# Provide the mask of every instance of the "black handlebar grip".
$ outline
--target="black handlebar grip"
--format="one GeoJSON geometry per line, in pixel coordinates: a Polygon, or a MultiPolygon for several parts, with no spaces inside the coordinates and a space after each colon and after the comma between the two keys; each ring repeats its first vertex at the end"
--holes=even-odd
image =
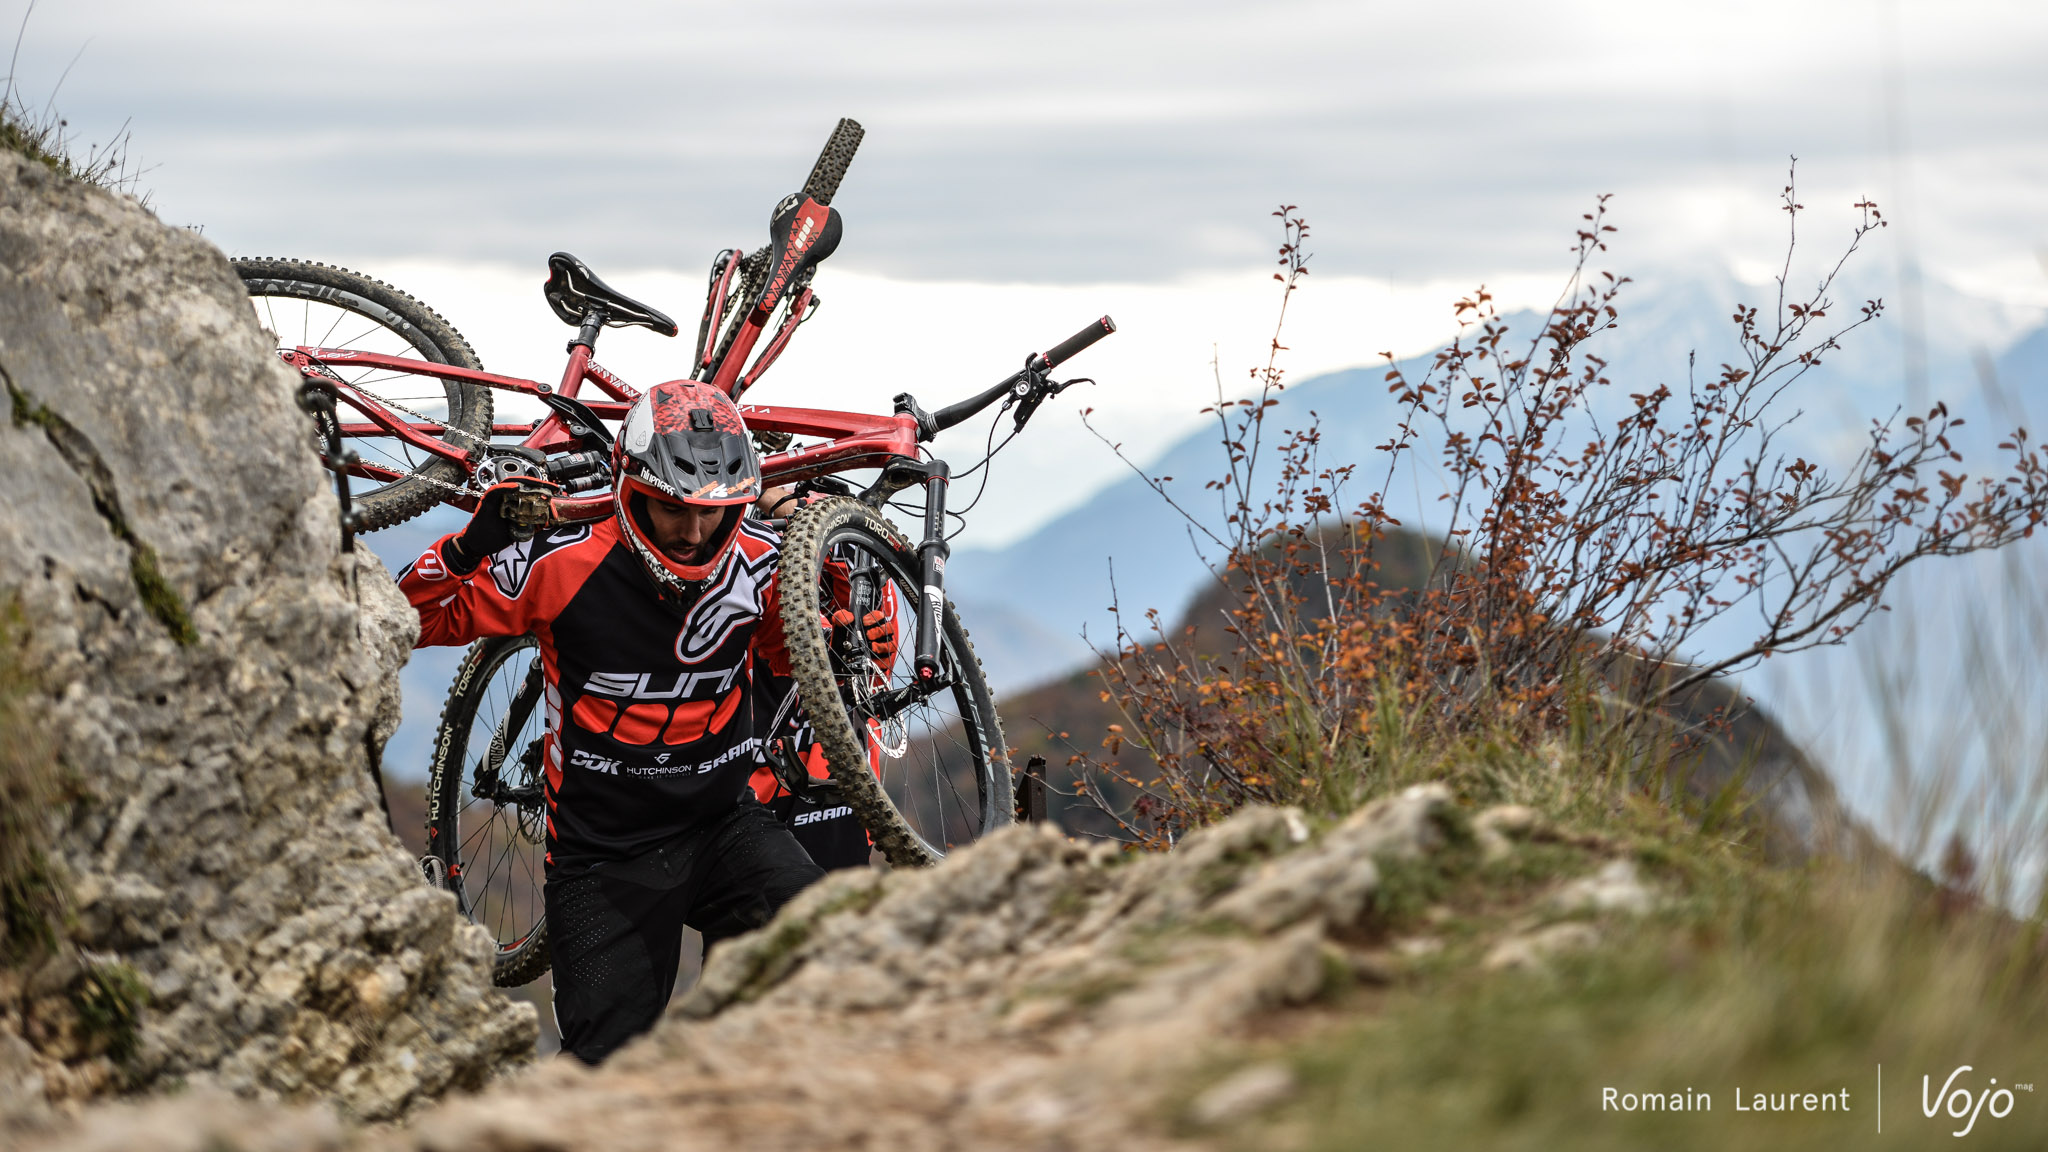
{"type": "Polygon", "coordinates": [[[849,118],[842,117],[824,148],[803,188],[803,194],[820,204],[829,206],[850,162],[864,135],[864,129],[859,123],[849,118]]]}
{"type": "Polygon", "coordinates": [[[1049,371],[1117,329],[1112,319],[1105,315],[1084,329],[1043,354],[1044,366],[1042,370],[1049,371]]]}

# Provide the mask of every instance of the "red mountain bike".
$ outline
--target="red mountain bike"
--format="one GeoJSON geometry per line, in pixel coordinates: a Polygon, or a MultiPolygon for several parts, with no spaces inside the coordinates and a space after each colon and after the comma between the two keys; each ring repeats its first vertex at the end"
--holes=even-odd
{"type": "MultiPolygon", "coordinates": [[[[949,466],[921,446],[1000,401],[1019,432],[1041,403],[1077,381],[1053,382],[1053,369],[1115,328],[1105,316],[982,393],[932,413],[900,393],[890,415],[742,404],[741,411],[762,450],[765,486],[794,486],[800,509],[784,525],[782,612],[797,684],[794,697],[776,703],[776,722],[801,707],[826,751],[833,784],[892,865],[920,866],[1012,819],[1013,783],[997,711],[970,642],[944,592],[949,466]],[[915,641],[887,660],[818,626],[821,610],[847,605],[858,615],[889,602],[915,607],[915,641]],[[913,542],[881,510],[911,488],[923,489],[922,535],[913,542]],[[858,489],[845,477],[868,472],[858,489]]],[[[561,493],[532,492],[513,518],[536,533],[611,516],[610,431],[639,392],[591,358],[602,329],[634,325],[675,337],[674,320],[608,286],[571,254],[554,253],[543,290],[549,306],[575,332],[558,385],[487,373],[464,338],[433,310],[389,285],[347,270],[292,260],[239,259],[234,262],[281,355],[324,402],[314,407],[317,438],[342,476],[345,532],[386,528],[444,502],[471,510],[484,489],[511,476],[547,477],[561,493]],[[546,414],[526,423],[493,422],[494,392],[535,397],[546,414]]],[[[545,824],[540,771],[543,678],[533,637],[483,639],[466,653],[442,716],[428,782],[428,873],[498,939],[497,982],[523,984],[545,971],[549,959],[539,897],[545,824]]],[[[863,132],[842,119],[801,191],[783,199],[771,215],[769,244],[750,253],[728,248],[714,258],[690,376],[739,399],[773,364],[815,303],[810,280],[841,240],[841,214],[829,205],[863,132]]],[[[770,756],[788,788],[808,791],[811,778],[786,757],[770,756]]]]}

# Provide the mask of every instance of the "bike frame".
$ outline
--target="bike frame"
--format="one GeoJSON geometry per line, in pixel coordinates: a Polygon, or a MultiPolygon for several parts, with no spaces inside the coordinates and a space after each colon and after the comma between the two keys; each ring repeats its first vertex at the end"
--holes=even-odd
{"type": "MultiPolygon", "coordinates": [[[[303,374],[319,375],[366,420],[340,424],[342,437],[391,436],[419,450],[470,467],[478,455],[438,435],[442,425],[405,420],[342,381],[318,371],[328,360],[461,382],[534,397],[553,395],[579,400],[600,418],[619,422],[641,393],[593,360],[588,347],[574,345],[559,386],[411,358],[322,347],[295,348],[291,362],[303,374]],[[611,399],[580,399],[584,384],[593,384],[611,399]]],[[[762,462],[763,487],[802,481],[850,469],[879,468],[917,457],[917,420],[907,413],[887,416],[811,408],[741,405],[741,415],[750,429],[829,438],[826,442],[768,456],[762,462]]],[[[517,446],[550,454],[583,446],[560,412],[554,411],[533,423],[493,423],[492,436],[520,436],[517,446]]],[[[551,501],[557,519],[571,523],[598,520],[613,514],[612,496],[558,496],[551,501]]],[[[359,462],[345,466],[349,475],[384,483],[404,474],[375,464],[359,462]]],[[[446,502],[473,512],[477,495],[448,496],[446,502]]]]}

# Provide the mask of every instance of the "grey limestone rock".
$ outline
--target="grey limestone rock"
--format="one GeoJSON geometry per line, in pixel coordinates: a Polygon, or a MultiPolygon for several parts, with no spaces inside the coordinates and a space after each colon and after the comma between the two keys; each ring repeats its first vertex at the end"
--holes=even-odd
{"type": "Polygon", "coordinates": [[[330,1099],[360,1118],[393,1117],[453,1086],[477,1086],[534,1040],[533,1008],[495,995],[488,982],[489,940],[460,918],[449,896],[424,887],[385,822],[372,773],[398,715],[397,673],[416,635],[417,620],[371,553],[341,551],[333,493],[311,450],[292,375],[276,361],[226,259],[198,235],[165,226],[131,201],[71,182],[10,155],[0,155],[0,378],[12,418],[0,421],[0,596],[18,603],[24,669],[35,686],[21,711],[46,738],[77,799],[46,817],[71,902],[72,983],[40,993],[47,1002],[92,972],[131,970],[148,991],[139,1030],[124,1060],[36,1029],[35,980],[1,983],[0,1032],[27,1032],[47,1081],[72,1085],[91,1066],[83,1092],[208,1082],[251,1098],[330,1099]]]}

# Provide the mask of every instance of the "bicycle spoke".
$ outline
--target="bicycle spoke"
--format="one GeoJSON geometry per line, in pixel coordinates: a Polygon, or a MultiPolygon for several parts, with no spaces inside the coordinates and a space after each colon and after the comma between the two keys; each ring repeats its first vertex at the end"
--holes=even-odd
{"type": "Polygon", "coordinates": [[[337,308],[328,323],[325,331],[317,342],[318,346],[329,347],[337,346],[331,342],[333,334],[347,314],[347,313],[337,308]]]}
{"type": "Polygon", "coordinates": [[[474,795],[479,774],[497,779],[499,789],[530,784],[523,754],[543,734],[544,722],[535,705],[541,696],[532,678],[532,641],[526,640],[476,684],[476,695],[462,739],[466,750],[454,800],[459,815],[451,853],[464,864],[464,912],[491,933],[502,953],[519,949],[531,937],[540,920],[543,843],[527,835],[541,815],[518,804],[500,804],[474,795]],[[506,778],[508,769],[519,779],[506,778]]]}
{"type": "Polygon", "coordinates": [[[990,823],[1009,817],[993,776],[1003,770],[993,718],[986,703],[977,703],[981,679],[948,611],[940,648],[942,689],[921,689],[912,660],[917,623],[912,614],[924,597],[915,555],[892,544],[881,546],[872,532],[850,521],[816,540],[819,609],[827,614],[844,607],[863,612],[869,601],[849,595],[866,573],[881,577],[884,595],[879,602],[895,605],[900,647],[886,664],[850,666],[838,646],[844,635],[827,634],[827,663],[837,678],[845,708],[869,767],[906,828],[931,851],[943,854],[988,832],[990,823]]]}
{"type": "Polygon", "coordinates": [[[367,324],[350,336],[335,344],[329,344],[333,333],[350,314],[337,310],[336,317],[329,327],[327,335],[323,336],[321,346],[336,347],[358,348],[364,345],[366,338],[383,332],[384,328],[374,323],[367,324]]]}
{"type": "MultiPolygon", "coordinates": [[[[288,261],[249,259],[235,262],[250,289],[257,316],[274,335],[280,348],[327,347],[477,368],[481,366],[464,340],[429,309],[385,284],[341,269],[288,261]]],[[[391,418],[428,428],[430,436],[488,438],[491,402],[488,390],[466,383],[351,362],[335,356],[326,367],[364,398],[361,405],[385,410],[364,413],[360,423],[374,427],[391,418]]],[[[456,461],[380,429],[365,435],[344,437],[343,450],[356,452],[372,469],[351,478],[351,496],[364,518],[367,531],[415,516],[459,486],[466,472],[456,461]]]]}
{"type": "MultiPolygon", "coordinates": [[[[493,847],[488,873],[495,902],[493,933],[503,947],[519,942],[538,918],[536,907],[539,881],[536,846],[526,836],[527,815],[519,805],[493,806],[493,822],[498,841],[493,847]]],[[[474,730],[489,741],[482,753],[501,789],[508,784],[503,774],[508,767],[519,768],[525,750],[539,735],[533,707],[539,696],[531,678],[534,665],[531,660],[507,660],[490,683],[491,717],[474,730]]],[[[515,786],[525,783],[523,779],[509,782],[515,786]]]]}

